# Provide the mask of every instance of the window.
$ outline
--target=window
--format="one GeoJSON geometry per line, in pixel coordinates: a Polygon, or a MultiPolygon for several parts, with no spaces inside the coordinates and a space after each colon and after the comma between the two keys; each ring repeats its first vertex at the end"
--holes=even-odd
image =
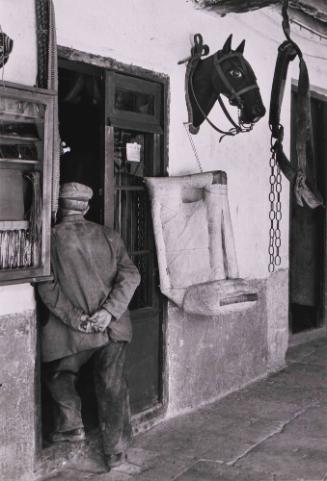
{"type": "Polygon", "coordinates": [[[133,128],[133,123],[138,130],[148,131],[162,133],[162,129],[160,125],[161,95],[161,87],[158,83],[121,74],[114,72],[107,72],[107,93],[108,91],[107,103],[108,123],[123,128],[127,126],[133,128]]]}
{"type": "Polygon", "coordinates": [[[52,161],[52,135],[53,107],[53,96],[36,90],[23,88],[14,88],[8,85],[0,88],[0,283],[4,284],[12,282],[37,280],[50,274],[50,262],[49,258],[50,242],[50,204],[52,161]]]}

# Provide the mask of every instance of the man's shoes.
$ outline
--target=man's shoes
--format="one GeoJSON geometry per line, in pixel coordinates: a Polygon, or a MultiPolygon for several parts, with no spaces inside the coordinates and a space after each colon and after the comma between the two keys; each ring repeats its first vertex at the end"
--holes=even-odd
{"type": "Polygon", "coordinates": [[[122,464],[127,460],[127,456],[126,453],[118,453],[116,454],[106,455],[105,458],[108,472],[113,468],[118,466],[122,464]]]}
{"type": "Polygon", "coordinates": [[[79,428],[73,430],[62,432],[55,432],[50,435],[50,440],[52,443],[65,442],[76,442],[85,440],[85,432],[83,428],[79,428]]]}

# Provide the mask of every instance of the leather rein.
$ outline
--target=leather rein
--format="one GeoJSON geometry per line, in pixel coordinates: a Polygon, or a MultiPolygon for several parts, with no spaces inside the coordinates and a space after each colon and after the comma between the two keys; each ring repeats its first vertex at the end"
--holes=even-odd
{"type": "MultiPolygon", "coordinates": [[[[209,54],[209,47],[203,44],[203,40],[201,34],[196,34],[194,37],[194,45],[191,50],[191,56],[177,63],[179,64],[189,62],[186,69],[185,82],[186,101],[189,118],[189,131],[193,134],[198,133],[200,127],[194,127],[193,122],[193,112],[189,96],[188,89],[190,89],[196,105],[204,119],[207,121],[212,128],[222,135],[220,141],[227,135],[234,136],[240,133],[252,131],[253,123],[246,124],[241,121],[239,116],[237,124],[228,111],[220,94],[217,94],[218,101],[226,117],[233,127],[227,131],[221,129],[209,119],[208,115],[204,111],[195,93],[193,83],[193,76],[196,69],[202,56],[209,54]]],[[[213,58],[214,66],[218,76],[228,92],[228,99],[231,104],[237,106],[240,113],[243,106],[242,95],[247,92],[254,89],[259,89],[256,83],[238,90],[235,90],[226,76],[222,68],[222,63],[233,58],[238,58],[242,64],[243,58],[241,53],[231,51],[223,55],[219,58],[215,54],[213,58]]]]}

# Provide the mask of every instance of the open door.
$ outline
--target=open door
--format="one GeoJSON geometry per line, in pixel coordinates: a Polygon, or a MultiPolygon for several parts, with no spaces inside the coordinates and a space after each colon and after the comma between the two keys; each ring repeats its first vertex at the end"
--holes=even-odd
{"type": "MultiPolygon", "coordinates": [[[[325,300],[326,288],[326,212],[324,208],[311,209],[307,206],[298,206],[291,191],[290,214],[290,329],[292,334],[321,328],[325,325],[326,313],[326,305],[325,300]]],[[[325,133],[327,129],[327,98],[312,93],[311,104],[315,152],[316,156],[316,174],[318,187],[326,204],[326,190],[327,182],[326,175],[327,141],[325,133]]],[[[294,87],[292,93],[292,148],[291,157],[293,162],[295,158],[295,130],[296,126],[294,109],[297,93],[294,87]]]]}
{"type": "MultiPolygon", "coordinates": [[[[164,346],[163,323],[163,301],[158,288],[159,280],[150,213],[150,205],[142,176],[165,176],[164,154],[165,150],[163,120],[164,84],[147,79],[143,79],[120,74],[80,62],[74,62],[61,59],[59,63],[59,113],[60,137],[66,144],[66,153],[61,156],[60,174],[61,182],[77,181],[90,186],[94,192],[87,218],[92,221],[108,225],[120,232],[131,257],[140,271],[142,280],[130,304],[134,334],[133,340],[128,350],[127,375],[129,383],[132,414],[138,414],[141,422],[144,412],[146,419],[154,417],[163,409],[163,358],[164,346]]],[[[91,430],[98,425],[96,401],[93,385],[92,360],[82,368],[77,386],[82,399],[82,415],[86,429],[91,430]]],[[[42,387],[42,428],[44,440],[52,427],[49,393],[42,387]]]]}
{"type": "Polygon", "coordinates": [[[106,224],[112,226],[121,234],[130,255],[141,273],[141,282],[131,302],[130,307],[134,333],[134,338],[128,353],[127,366],[131,400],[131,408],[133,414],[155,409],[161,404],[163,387],[162,380],[163,369],[162,364],[163,333],[162,326],[163,309],[162,300],[159,290],[159,278],[151,218],[150,204],[143,180],[144,176],[164,176],[162,112],[163,97],[162,86],[158,83],[113,72],[107,72],[106,81],[105,171],[104,198],[104,215],[106,224]]]}

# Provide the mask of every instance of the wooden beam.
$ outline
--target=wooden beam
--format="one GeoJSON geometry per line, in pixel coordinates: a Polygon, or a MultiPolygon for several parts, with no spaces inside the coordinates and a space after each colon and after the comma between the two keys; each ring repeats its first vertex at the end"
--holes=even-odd
{"type": "MultiPolygon", "coordinates": [[[[315,33],[323,37],[327,37],[327,22],[323,22],[299,10],[292,8],[290,8],[289,12],[289,16],[290,20],[301,27],[302,26],[315,33]]],[[[291,28],[292,30],[292,23],[291,28]]]]}
{"type": "MultiPolygon", "coordinates": [[[[299,17],[301,21],[309,24],[310,28],[315,28],[325,34],[325,26],[327,26],[327,4],[326,0],[289,0],[290,16],[299,17]]],[[[283,0],[192,0],[201,8],[211,10],[223,16],[229,13],[238,13],[247,12],[263,8],[272,5],[282,5],[283,0]]]]}
{"type": "MultiPolygon", "coordinates": [[[[327,0],[289,0],[289,19],[301,27],[306,28],[310,31],[319,35],[323,38],[327,38],[327,0]]],[[[198,7],[208,10],[223,16],[229,13],[239,13],[252,11],[273,5],[279,5],[280,12],[283,0],[193,0],[198,7]]]]}
{"type": "Polygon", "coordinates": [[[317,22],[327,23],[327,4],[326,0],[290,0],[289,5],[294,10],[301,12],[309,17],[314,18],[317,22]]]}
{"type": "Polygon", "coordinates": [[[195,0],[195,2],[199,7],[212,10],[219,14],[223,16],[229,13],[239,13],[246,12],[258,9],[271,5],[280,3],[280,0],[195,0]]]}

